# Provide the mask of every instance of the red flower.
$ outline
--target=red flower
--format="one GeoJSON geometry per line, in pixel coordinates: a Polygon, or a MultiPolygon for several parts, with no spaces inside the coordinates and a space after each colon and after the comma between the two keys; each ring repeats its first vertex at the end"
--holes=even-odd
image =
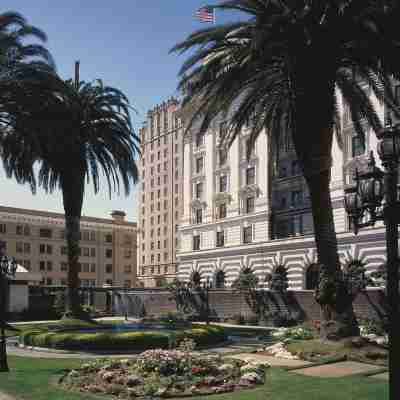
{"type": "Polygon", "coordinates": [[[193,367],[191,371],[193,375],[196,375],[204,373],[204,368],[198,367],[193,367]]]}

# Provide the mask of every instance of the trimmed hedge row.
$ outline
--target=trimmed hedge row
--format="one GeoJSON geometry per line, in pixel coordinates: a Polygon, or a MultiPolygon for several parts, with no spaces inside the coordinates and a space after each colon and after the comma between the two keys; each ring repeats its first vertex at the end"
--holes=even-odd
{"type": "Polygon", "coordinates": [[[198,346],[207,346],[216,344],[226,340],[226,335],[224,329],[217,327],[211,327],[195,326],[191,329],[173,332],[163,332],[157,331],[135,332],[113,333],[99,332],[95,333],[53,332],[45,331],[38,329],[29,330],[25,331],[20,334],[20,343],[31,346],[70,350],[124,350],[137,351],[158,348],[168,348],[173,344],[179,344],[183,339],[188,338],[193,339],[198,346]]]}

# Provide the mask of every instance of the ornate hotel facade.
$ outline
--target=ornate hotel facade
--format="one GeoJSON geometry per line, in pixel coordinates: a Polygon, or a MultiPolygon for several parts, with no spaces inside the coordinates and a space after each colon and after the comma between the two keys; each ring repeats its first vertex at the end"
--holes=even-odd
{"type": "MultiPolygon", "coordinates": [[[[179,230],[181,243],[177,256],[179,264],[179,279],[189,281],[194,275],[203,280],[211,278],[215,286],[231,285],[242,268],[251,268],[263,283],[276,264],[284,263],[287,268],[290,288],[296,290],[314,289],[315,283],[315,265],[317,260],[309,195],[290,139],[283,139],[269,163],[270,151],[267,134],[260,134],[250,159],[245,158],[250,129],[244,129],[228,150],[221,146],[219,138],[228,127],[228,121],[216,121],[202,137],[195,132],[184,141],[183,190],[183,213],[179,230]]],[[[338,236],[340,256],[342,260],[350,257],[363,258],[367,265],[367,273],[371,272],[385,261],[385,235],[382,225],[364,229],[356,236],[352,233],[344,207],[344,186],[350,182],[355,167],[363,167],[371,150],[375,153],[377,162],[376,147],[377,142],[373,131],[368,134],[365,142],[361,142],[354,131],[348,107],[342,105],[342,126],[344,141],[342,150],[334,143],[332,154],[333,162],[331,185],[331,193],[336,231],[338,236]]],[[[382,121],[384,117],[384,107],[376,101],[382,121]]]]}

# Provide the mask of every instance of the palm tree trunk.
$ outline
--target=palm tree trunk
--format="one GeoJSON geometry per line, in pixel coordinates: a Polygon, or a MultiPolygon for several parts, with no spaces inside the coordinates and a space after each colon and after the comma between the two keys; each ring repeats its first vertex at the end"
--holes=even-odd
{"type": "Polygon", "coordinates": [[[332,339],[349,336],[355,336],[359,334],[359,331],[352,304],[353,299],[344,286],[340,272],[340,263],[338,255],[338,247],[334,223],[333,212],[329,186],[330,182],[330,170],[324,170],[317,174],[306,177],[311,199],[314,227],[316,245],[319,263],[321,266],[320,284],[316,292],[316,299],[320,305],[322,318],[321,325],[321,337],[325,339],[332,339]]]}
{"type": "Polygon", "coordinates": [[[80,224],[83,200],[84,192],[84,175],[81,170],[69,171],[62,177],[61,182],[65,214],[66,234],[68,261],[68,277],[67,275],[68,285],[66,311],[66,316],[79,319],[84,318],[84,314],[81,305],[79,293],[79,255],[80,233],[80,224]]]}
{"type": "Polygon", "coordinates": [[[80,228],[80,217],[65,214],[66,230],[66,234],[68,258],[68,284],[67,309],[66,315],[75,318],[80,318],[82,313],[79,295],[79,272],[78,268],[79,254],[80,228]]]}

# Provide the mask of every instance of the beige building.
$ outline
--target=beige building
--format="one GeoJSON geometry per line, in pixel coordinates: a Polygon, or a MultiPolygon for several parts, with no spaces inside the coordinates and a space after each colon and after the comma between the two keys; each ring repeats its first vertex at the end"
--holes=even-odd
{"type": "MultiPolygon", "coordinates": [[[[42,284],[49,285],[65,285],[67,281],[67,252],[65,236],[65,222],[63,214],[0,206],[0,241],[6,245],[6,254],[15,258],[19,264],[25,267],[28,271],[42,274],[42,284]]],[[[80,271],[79,275],[82,286],[101,286],[105,284],[130,287],[136,285],[137,256],[136,252],[137,228],[136,223],[125,221],[125,213],[121,211],[113,211],[111,219],[106,219],[90,217],[82,217],[81,221],[80,264],[80,271]]]]}
{"type": "Polygon", "coordinates": [[[148,112],[147,119],[141,130],[142,155],[141,166],[141,178],[139,204],[138,279],[144,287],[158,286],[164,281],[172,281],[176,276],[176,250],[179,246],[177,230],[182,211],[182,195],[183,129],[179,114],[179,104],[176,99],[172,98],[148,112]]]}

